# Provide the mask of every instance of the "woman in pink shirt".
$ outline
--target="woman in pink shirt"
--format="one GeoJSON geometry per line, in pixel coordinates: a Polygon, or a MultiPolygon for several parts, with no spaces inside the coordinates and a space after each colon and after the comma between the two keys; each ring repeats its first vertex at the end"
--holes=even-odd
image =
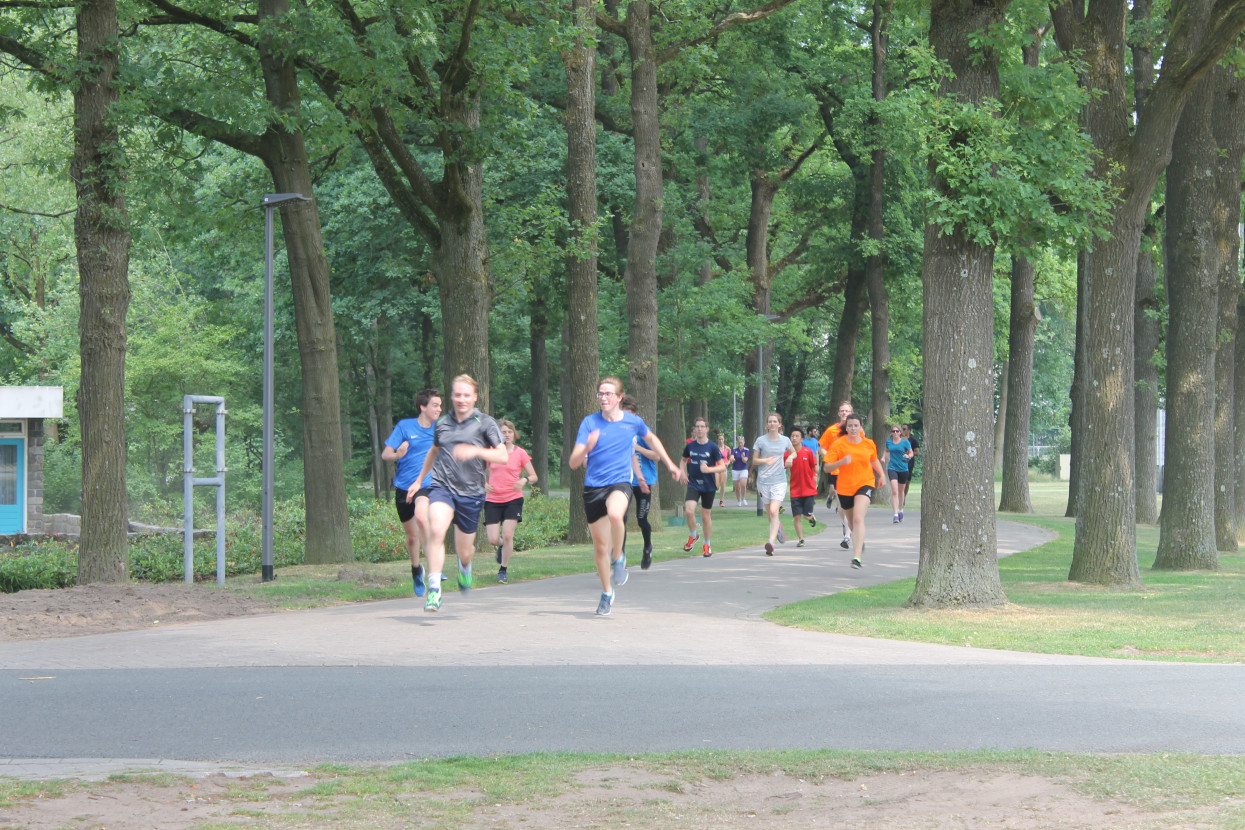
{"type": "Polygon", "coordinates": [[[490,464],[484,509],[486,530],[490,546],[496,547],[496,560],[500,566],[496,582],[508,583],[508,564],[513,552],[514,535],[518,523],[522,521],[523,488],[530,484],[534,484],[538,479],[528,453],[515,445],[517,431],[513,422],[501,418],[498,423],[509,454],[505,464],[490,464]]]}

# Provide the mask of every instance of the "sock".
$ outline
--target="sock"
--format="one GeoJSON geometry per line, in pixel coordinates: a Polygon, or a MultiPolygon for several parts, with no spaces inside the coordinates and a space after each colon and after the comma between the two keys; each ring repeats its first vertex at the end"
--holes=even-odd
{"type": "Polygon", "coordinates": [[[499,569],[499,573],[505,574],[507,571],[507,567],[502,565],[499,569]]]}
{"type": "Polygon", "coordinates": [[[461,561],[458,564],[459,573],[464,576],[470,576],[472,571],[471,568],[471,564],[464,565],[461,561]]]}
{"type": "Polygon", "coordinates": [[[411,568],[413,579],[418,579],[421,575],[423,571],[422,565],[418,565],[411,568]]]}
{"type": "Polygon", "coordinates": [[[439,573],[433,573],[429,575],[428,584],[429,590],[434,591],[440,591],[440,588],[443,577],[442,573],[438,572],[439,573]]]}

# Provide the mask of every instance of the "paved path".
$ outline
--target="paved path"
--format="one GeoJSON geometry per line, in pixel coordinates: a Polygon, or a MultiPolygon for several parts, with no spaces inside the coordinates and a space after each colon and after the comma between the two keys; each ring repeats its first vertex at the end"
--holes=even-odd
{"type": "MultiPolygon", "coordinates": [[[[754,748],[813,747],[912,749],[1027,747],[1071,750],[1245,752],[1245,667],[1155,664],[917,644],[813,633],[779,627],[760,618],[767,609],[809,597],[913,575],[917,560],[918,515],[897,526],[879,509],[871,512],[866,569],[852,571],[834,528],[798,550],[790,541],[771,559],[752,549],[658,563],[646,573],[634,566],[609,618],[596,618],[596,576],[582,575],[479,589],[466,596],[448,592],[442,612],[427,615],[413,598],[104,635],[0,645],[0,696],[7,724],[0,734],[0,775],[38,774],[47,762],[15,759],[83,758],[82,768],[154,758],[269,765],[326,761],[390,761],[422,756],[555,750],[640,752],[705,747],[754,748]]],[[[1013,522],[999,522],[1000,552],[1027,550],[1048,538],[1047,531],[1013,522]]]]}

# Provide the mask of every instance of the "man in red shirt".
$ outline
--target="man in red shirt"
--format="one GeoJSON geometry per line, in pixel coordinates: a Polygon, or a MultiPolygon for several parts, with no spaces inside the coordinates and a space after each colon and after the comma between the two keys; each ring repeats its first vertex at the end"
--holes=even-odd
{"type": "Polygon", "coordinates": [[[796,547],[804,547],[805,541],[801,524],[802,517],[807,517],[810,527],[816,527],[816,520],[813,513],[817,492],[818,456],[808,447],[802,444],[804,436],[801,429],[795,427],[790,434],[791,443],[795,449],[789,463],[790,473],[790,491],[793,522],[798,540],[796,547]]]}

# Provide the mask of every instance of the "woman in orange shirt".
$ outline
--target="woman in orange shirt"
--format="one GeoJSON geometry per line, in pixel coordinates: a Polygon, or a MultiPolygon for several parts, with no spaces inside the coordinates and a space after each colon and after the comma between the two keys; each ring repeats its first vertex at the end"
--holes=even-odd
{"type": "Polygon", "coordinates": [[[853,413],[848,415],[845,422],[846,435],[836,440],[826,452],[824,469],[828,473],[837,473],[835,488],[846,520],[851,530],[850,540],[845,537],[841,546],[852,545],[854,554],[851,564],[855,568],[860,568],[865,541],[865,517],[874,491],[886,477],[880,463],[874,442],[864,436],[861,416],[853,413]]]}

